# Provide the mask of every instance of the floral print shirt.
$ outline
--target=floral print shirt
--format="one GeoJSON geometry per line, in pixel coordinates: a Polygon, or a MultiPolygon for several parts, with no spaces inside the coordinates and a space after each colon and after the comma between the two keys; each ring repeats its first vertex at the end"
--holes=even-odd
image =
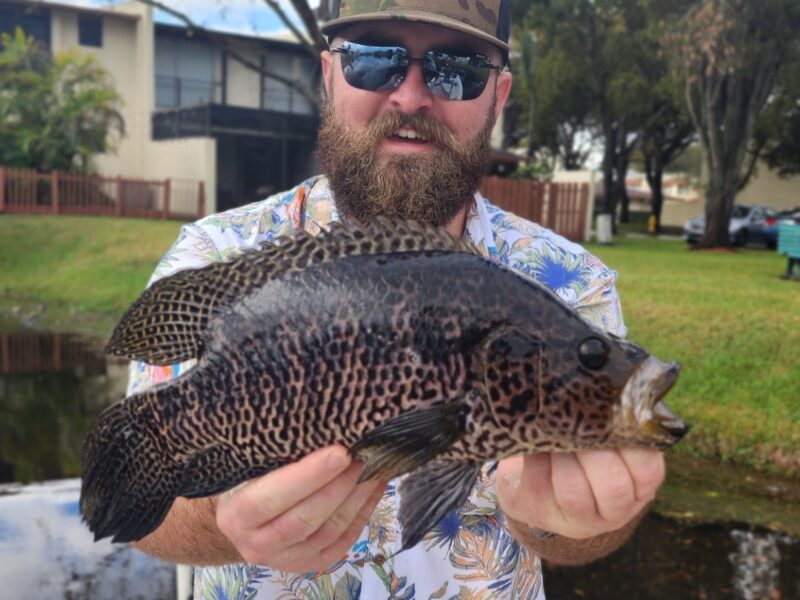
{"type": "MultiPolygon", "coordinates": [[[[201,600],[246,599],[294,600],[413,600],[544,599],[540,559],[508,535],[495,495],[492,465],[487,465],[465,505],[445,517],[417,546],[398,554],[400,543],[396,481],[391,482],[358,541],[345,559],[318,573],[285,573],[251,563],[195,569],[194,599],[201,600]]],[[[547,285],[590,322],[622,337],[625,333],[615,282],[617,274],[581,247],[541,227],[495,207],[478,193],[468,214],[464,235],[485,255],[519,270],[547,285]]],[[[325,177],[314,177],[285,193],[184,226],[179,238],[159,264],[150,282],[185,268],[196,268],[301,229],[317,234],[339,218],[333,196],[325,177]]],[[[132,363],[129,393],[175,377],[193,365],[192,361],[168,367],[132,363]]]]}

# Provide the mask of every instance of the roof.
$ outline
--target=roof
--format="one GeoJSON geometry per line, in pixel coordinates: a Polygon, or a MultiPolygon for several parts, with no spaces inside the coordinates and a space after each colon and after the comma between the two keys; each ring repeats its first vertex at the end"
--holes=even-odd
{"type": "Polygon", "coordinates": [[[108,8],[104,8],[89,6],[85,6],[60,2],[56,2],[49,0],[0,0],[0,4],[12,5],[21,5],[36,9],[54,9],[119,18],[134,21],[139,21],[138,15],[108,8]]]}
{"type": "Polygon", "coordinates": [[[196,37],[199,39],[209,34],[226,38],[252,42],[261,44],[267,46],[296,50],[301,47],[300,42],[293,40],[289,40],[284,36],[250,35],[233,32],[219,29],[210,29],[198,26],[196,29],[183,25],[160,23],[155,23],[156,32],[163,33],[185,37],[196,37]]]}

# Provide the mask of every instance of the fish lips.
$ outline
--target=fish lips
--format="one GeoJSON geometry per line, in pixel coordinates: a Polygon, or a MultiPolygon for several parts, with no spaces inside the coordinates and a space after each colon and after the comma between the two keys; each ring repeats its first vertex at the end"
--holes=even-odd
{"type": "Polygon", "coordinates": [[[689,431],[690,427],[684,420],[675,415],[663,400],[664,396],[671,390],[677,380],[680,370],[680,364],[673,362],[664,362],[650,355],[634,372],[626,384],[621,395],[620,409],[618,415],[618,424],[623,436],[638,445],[651,446],[662,449],[669,448],[683,438],[689,431]]]}

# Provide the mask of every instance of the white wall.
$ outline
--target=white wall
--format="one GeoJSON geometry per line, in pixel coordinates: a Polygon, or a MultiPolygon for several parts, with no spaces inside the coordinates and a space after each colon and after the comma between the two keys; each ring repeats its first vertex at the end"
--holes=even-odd
{"type": "Polygon", "coordinates": [[[206,215],[216,211],[216,202],[217,144],[214,138],[183,138],[181,139],[158,141],[149,143],[146,150],[145,165],[145,171],[147,179],[187,179],[204,182],[206,200],[205,209],[206,215]]]}
{"type": "Polygon", "coordinates": [[[768,206],[778,210],[788,209],[800,206],[800,177],[796,176],[784,179],[778,176],[777,172],[771,170],[763,163],[758,166],[757,176],[751,179],[747,187],[737,195],[737,203],[748,204],[759,204],[768,206]]]}
{"type": "Polygon", "coordinates": [[[101,173],[113,175],[141,176],[142,147],[149,134],[149,112],[146,108],[147,90],[153,86],[147,79],[147,69],[142,69],[142,61],[147,59],[140,52],[140,31],[145,30],[141,22],[147,18],[146,11],[140,9],[136,15],[117,17],[107,13],[101,13],[103,30],[102,47],[79,46],[78,26],[79,12],[55,7],[52,11],[52,23],[51,27],[52,49],[54,53],[75,49],[82,53],[94,56],[99,64],[108,72],[112,83],[122,98],[121,113],[125,123],[126,132],[124,138],[115,140],[116,151],[96,158],[95,166],[101,173]]]}

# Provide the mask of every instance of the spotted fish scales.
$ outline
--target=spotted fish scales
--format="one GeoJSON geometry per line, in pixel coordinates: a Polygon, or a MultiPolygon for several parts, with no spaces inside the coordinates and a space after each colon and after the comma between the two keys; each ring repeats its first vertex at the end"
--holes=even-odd
{"type": "Polygon", "coordinates": [[[389,479],[410,473],[400,485],[403,548],[414,546],[439,519],[466,499],[484,462],[527,452],[632,446],[666,448],[682,437],[687,428],[660,400],[677,378],[677,365],[659,361],[634,344],[602,332],[584,320],[542,285],[478,254],[474,248],[438,229],[381,220],[365,226],[337,224],[320,236],[301,235],[202,269],[183,271],[155,283],[131,306],[111,337],[109,352],[156,365],[197,358],[197,365],[176,379],[121,401],[100,414],[85,441],[81,512],[96,537],[132,542],[145,536],[160,525],[177,495],[192,498],[216,494],[330,444],[344,444],[365,466],[360,479],[389,479]]]}

